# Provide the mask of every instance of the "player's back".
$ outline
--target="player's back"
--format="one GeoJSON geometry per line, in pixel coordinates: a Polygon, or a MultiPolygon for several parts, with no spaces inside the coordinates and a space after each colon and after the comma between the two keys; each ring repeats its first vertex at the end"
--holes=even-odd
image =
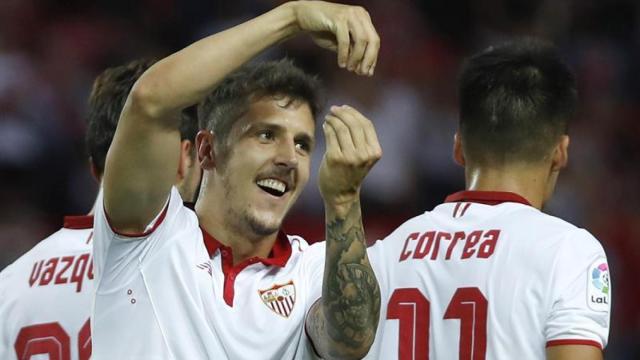
{"type": "Polygon", "coordinates": [[[380,327],[368,358],[385,359],[488,359],[544,359],[546,346],[577,344],[605,347],[608,333],[610,294],[605,254],[599,243],[587,232],[561,220],[545,214],[527,204],[523,198],[511,193],[479,192],[466,191],[450,197],[450,201],[406,222],[384,240],[369,248],[369,255],[380,284],[382,295],[380,327]]]}
{"type": "Polygon", "coordinates": [[[0,359],[28,359],[39,354],[44,359],[89,359],[91,352],[91,340],[89,319],[93,290],[93,265],[91,253],[91,243],[93,218],[89,216],[65,217],[65,226],[41,242],[0,273],[0,359]]]}

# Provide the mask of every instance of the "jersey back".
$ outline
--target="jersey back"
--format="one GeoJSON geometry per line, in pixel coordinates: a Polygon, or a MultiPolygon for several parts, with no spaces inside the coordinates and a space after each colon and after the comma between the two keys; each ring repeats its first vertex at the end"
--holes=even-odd
{"type": "Polygon", "coordinates": [[[89,317],[93,292],[93,268],[91,248],[93,218],[88,216],[65,218],[65,226],[41,242],[0,273],[0,359],[43,359],[80,360],[89,359],[91,355],[91,337],[89,317]]]}
{"type": "Polygon", "coordinates": [[[599,242],[587,232],[557,218],[545,214],[528,204],[526,200],[512,193],[478,192],[466,191],[450,197],[451,201],[408,221],[386,238],[369,248],[369,256],[380,283],[382,297],[381,318],[376,339],[368,358],[375,359],[528,359],[545,359],[545,347],[570,344],[592,345],[602,348],[606,345],[609,327],[610,281],[605,254],[599,242]]]}

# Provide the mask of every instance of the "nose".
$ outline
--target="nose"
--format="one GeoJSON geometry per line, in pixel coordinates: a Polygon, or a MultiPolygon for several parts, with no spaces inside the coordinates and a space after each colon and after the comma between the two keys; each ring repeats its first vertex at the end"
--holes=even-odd
{"type": "Polygon", "coordinates": [[[277,152],[275,160],[276,165],[285,166],[288,168],[293,168],[297,167],[298,163],[298,158],[296,149],[296,145],[292,138],[288,140],[280,142],[278,146],[277,152]]]}

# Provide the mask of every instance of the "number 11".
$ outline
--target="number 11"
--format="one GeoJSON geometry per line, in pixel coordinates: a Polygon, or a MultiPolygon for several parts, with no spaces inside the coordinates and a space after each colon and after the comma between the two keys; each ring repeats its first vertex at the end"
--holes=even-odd
{"type": "MultiPolygon", "coordinates": [[[[399,339],[398,360],[407,360],[428,359],[429,345],[430,301],[416,288],[401,288],[394,291],[389,302],[387,312],[387,319],[399,319],[399,339]]],[[[486,352],[486,328],[488,301],[477,287],[458,288],[454,294],[444,315],[444,319],[460,319],[459,360],[485,360],[486,352]]]]}

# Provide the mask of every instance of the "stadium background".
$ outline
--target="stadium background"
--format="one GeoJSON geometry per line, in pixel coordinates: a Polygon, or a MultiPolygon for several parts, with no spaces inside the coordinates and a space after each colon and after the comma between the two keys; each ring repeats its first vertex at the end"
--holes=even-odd
{"type": "MultiPolygon", "coordinates": [[[[367,80],[337,69],[334,55],[315,47],[309,39],[299,38],[264,54],[263,58],[290,56],[302,67],[321,76],[327,89],[328,104],[353,104],[375,122],[385,154],[367,179],[363,193],[366,233],[370,241],[383,236],[407,218],[431,208],[450,193],[463,188],[463,170],[452,163],[451,144],[457,117],[455,80],[462,58],[484,47],[519,35],[536,34],[555,41],[578,76],[581,101],[577,118],[571,127],[570,167],[561,175],[555,197],[547,210],[595,233],[608,253],[614,284],[613,322],[607,359],[640,359],[640,70],[640,2],[629,0],[450,0],[444,1],[372,0],[358,2],[368,9],[382,38],[381,55],[375,77],[367,80]]],[[[83,141],[86,101],[93,78],[105,67],[119,64],[139,56],[163,56],[195,40],[262,13],[280,2],[261,0],[210,1],[201,0],[1,0],[0,13],[0,270],[61,225],[63,214],[83,214],[91,208],[97,186],[89,174],[83,141]]],[[[302,234],[312,241],[322,239],[323,213],[317,187],[313,179],[285,227],[288,232],[302,234]]],[[[325,147],[320,142],[314,157],[314,174],[325,147]]]]}

